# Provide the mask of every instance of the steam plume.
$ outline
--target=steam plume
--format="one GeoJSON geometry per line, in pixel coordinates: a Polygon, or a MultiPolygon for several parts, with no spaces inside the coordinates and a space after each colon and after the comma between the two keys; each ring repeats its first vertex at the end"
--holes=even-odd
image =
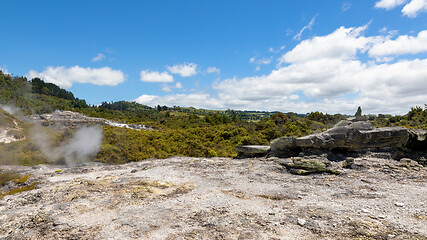
{"type": "Polygon", "coordinates": [[[102,143],[103,133],[102,129],[95,127],[82,127],[76,132],[70,140],[56,147],[51,143],[49,136],[45,133],[36,128],[32,129],[31,137],[33,141],[40,150],[43,153],[50,163],[56,163],[62,160],[69,166],[74,166],[88,161],[91,157],[95,156],[98,152],[102,143]]]}

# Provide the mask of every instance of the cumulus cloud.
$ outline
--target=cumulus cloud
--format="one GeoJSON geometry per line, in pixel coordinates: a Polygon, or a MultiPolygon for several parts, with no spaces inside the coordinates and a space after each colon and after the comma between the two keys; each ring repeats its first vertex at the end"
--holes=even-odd
{"type": "MultiPolygon", "coordinates": [[[[395,40],[380,35],[376,36],[365,36],[366,26],[349,28],[341,27],[329,34],[315,37],[301,42],[291,50],[283,54],[281,58],[282,64],[268,74],[241,78],[233,78],[217,81],[212,85],[213,90],[210,94],[206,93],[178,94],[163,96],[142,95],[135,101],[149,105],[175,105],[219,109],[263,110],[306,113],[312,111],[321,111],[331,113],[342,113],[353,114],[357,107],[361,105],[365,113],[380,113],[405,114],[411,107],[423,105],[427,96],[427,59],[410,59],[380,63],[372,61],[370,53],[374,49],[389,41],[403,41],[398,39],[409,39],[413,41],[421,39],[420,34],[416,37],[411,38],[399,35],[395,40]]],[[[409,50],[399,50],[405,54],[409,50]]]]}
{"type": "Polygon", "coordinates": [[[419,12],[426,12],[427,10],[427,0],[412,0],[408,3],[407,4],[408,0],[380,0],[382,1],[378,1],[375,5],[376,8],[383,8],[387,10],[389,10],[401,5],[405,4],[405,5],[402,10],[403,15],[404,15],[411,18],[417,17],[419,12]]]}
{"type": "Polygon", "coordinates": [[[313,25],[314,25],[316,19],[318,15],[315,15],[310,21],[308,24],[309,25],[304,26],[300,31],[300,32],[293,37],[293,40],[300,40],[303,32],[308,29],[309,30],[311,30],[313,25]]]}
{"type": "Polygon", "coordinates": [[[365,37],[362,35],[368,26],[369,25],[363,25],[365,26],[354,28],[349,28],[341,27],[330,34],[325,36],[317,36],[311,39],[305,40],[303,41],[290,51],[284,54],[280,59],[280,63],[295,63],[310,60],[329,58],[335,58],[346,59],[353,58],[359,50],[365,51],[369,43],[370,43],[379,38],[371,37],[365,37]]]}
{"type": "Polygon", "coordinates": [[[387,10],[389,10],[401,5],[408,1],[406,0],[381,0],[377,2],[376,1],[375,7],[378,8],[383,8],[387,10]]]}
{"type": "Polygon", "coordinates": [[[373,57],[377,57],[392,56],[408,54],[416,54],[420,53],[427,52],[427,30],[419,32],[417,36],[413,36],[403,35],[399,36],[398,38],[394,40],[388,39],[383,42],[373,45],[369,50],[369,55],[373,57]]]}
{"type": "Polygon", "coordinates": [[[102,60],[106,58],[107,57],[103,54],[101,53],[97,53],[99,54],[93,58],[92,59],[93,62],[97,62],[102,60]]]}
{"type": "Polygon", "coordinates": [[[412,0],[410,3],[406,4],[402,10],[402,13],[407,16],[412,18],[417,17],[418,13],[427,11],[427,0],[412,0]]]}
{"type": "Polygon", "coordinates": [[[143,82],[158,82],[163,83],[172,82],[174,81],[173,76],[165,72],[160,73],[160,72],[146,70],[142,70],[140,73],[140,80],[143,82]]]}
{"type": "Polygon", "coordinates": [[[213,73],[220,74],[220,69],[219,69],[215,67],[210,67],[207,69],[207,73],[213,73]]]}
{"type": "Polygon", "coordinates": [[[30,70],[25,76],[29,79],[32,79],[37,77],[42,79],[46,82],[53,83],[63,88],[67,89],[71,87],[73,83],[88,83],[96,85],[100,85],[115,86],[125,81],[126,77],[122,71],[118,70],[114,70],[108,67],[96,68],[83,68],[77,65],[69,68],[62,66],[58,67],[54,67],[50,66],[46,68],[42,72],[38,72],[34,70],[30,70]]]}
{"type": "Polygon", "coordinates": [[[197,74],[198,73],[197,68],[197,64],[193,63],[185,63],[183,64],[179,64],[172,66],[167,66],[165,67],[169,70],[168,71],[174,74],[178,74],[182,76],[183,77],[189,77],[197,74]]]}

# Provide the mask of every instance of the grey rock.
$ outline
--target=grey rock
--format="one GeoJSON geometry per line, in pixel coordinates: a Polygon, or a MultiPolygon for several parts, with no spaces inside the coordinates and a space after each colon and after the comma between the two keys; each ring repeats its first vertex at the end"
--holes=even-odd
{"type": "Polygon", "coordinates": [[[297,224],[301,226],[304,226],[306,222],[306,220],[301,218],[298,218],[297,220],[297,224]]]}
{"type": "Polygon", "coordinates": [[[275,160],[276,163],[281,165],[284,166],[288,166],[294,163],[293,162],[292,160],[288,158],[284,159],[282,158],[278,158],[280,159],[275,160]]]}
{"type": "Polygon", "coordinates": [[[343,168],[349,168],[351,169],[355,167],[354,158],[350,157],[347,157],[343,163],[343,168]]]}
{"type": "Polygon", "coordinates": [[[357,122],[351,123],[348,127],[360,130],[373,130],[375,127],[369,122],[363,121],[359,121],[357,122]]]}
{"type": "Polygon", "coordinates": [[[343,127],[351,125],[353,122],[354,121],[346,120],[341,120],[341,121],[337,123],[334,127],[343,127]]]}
{"type": "Polygon", "coordinates": [[[282,151],[290,148],[294,148],[297,147],[294,137],[281,137],[271,141],[270,146],[271,146],[271,150],[276,152],[277,151],[282,151]]]}
{"type": "Polygon", "coordinates": [[[407,128],[399,127],[375,128],[370,123],[364,122],[356,122],[352,123],[347,126],[342,126],[348,124],[344,122],[338,126],[337,126],[324,132],[307,136],[297,138],[289,137],[284,137],[276,139],[271,142],[271,149],[273,154],[277,153],[279,155],[288,151],[301,149],[303,151],[319,149],[320,150],[328,150],[341,149],[347,151],[358,151],[366,149],[379,149],[402,148],[407,144],[409,136],[409,132],[407,128]]]}
{"type": "Polygon", "coordinates": [[[254,145],[239,145],[235,147],[235,149],[237,152],[239,157],[252,157],[263,156],[267,155],[270,150],[270,146],[254,145]]]}

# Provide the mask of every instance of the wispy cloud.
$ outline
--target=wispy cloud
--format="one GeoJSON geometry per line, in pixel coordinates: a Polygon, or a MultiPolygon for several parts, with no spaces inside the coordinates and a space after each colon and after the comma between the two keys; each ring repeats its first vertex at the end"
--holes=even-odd
{"type": "Polygon", "coordinates": [[[207,72],[208,73],[215,73],[219,75],[220,73],[220,69],[219,69],[216,67],[208,67],[207,72]]]}
{"type": "Polygon", "coordinates": [[[255,57],[251,57],[253,58],[250,58],[249,62],[255,64],[256,64],[256,66],[255,71],[259,71],[261,69],[261,65],[267,65],[271,63],[272,61],[272,57],[266,58],[262,58],[258,59],[255,57]]]}
{"type": "Polygon", "coordinates": [[[303,32],[308,29],[309,30],[311,30],[313,25],[314,25],[316,19],[318,15],[315,15],[306,26],[303,27],[298,34],[296,34],[293,38],[293,40],[300,40],[303,32]]]}
{"type": "Polygon", "coordinates": [[[276,50],[272,47],[269,48],[269,52],[277,54],[278,53],[285,49],[285,47],[283,44],[281,47],[276,50]]]}
{"type": "Polygon", "coordinates": [[[97,62],[102,60],[106,58],[107,57],[103,54],[101,53],[97,53],[99,54],[93,58],[92,57],[92,62],[97,62]]]}
{"type": "Polygon", "coordinates": [[[348,11],[351,7],[351,3],[347,2],[345,2],[343,3],[341,8],[342,12],[344,12],[348,11]]]}
{"type": "Polygon", "coordinates": [[[174,89],[179,89],[183,88],[182,84],[179,82],[178,81],[175,85],[163,84],[162,83],[162,87],[161,90],[165,92],[170,92],[174,89]]]}

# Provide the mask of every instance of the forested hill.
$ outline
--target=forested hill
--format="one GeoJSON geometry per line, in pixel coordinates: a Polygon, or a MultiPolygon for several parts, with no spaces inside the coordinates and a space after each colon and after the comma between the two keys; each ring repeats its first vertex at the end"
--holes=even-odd
{"type": "Polygon", "coordinates": [[[65,90],[52,83],[46,83],[42,80],[38,78],[35,78],[30,81],[23,77],[19,77],[6,74],[0,71],[0,103],[4,105],[12,105],[15,107],[20,109],[24,114],[39,113],[48,113],[58,109],[65,110],[69,110],[77,108],[84,108],[88,107],[85,101],[74,97],[73,93],[65,90]]]}

